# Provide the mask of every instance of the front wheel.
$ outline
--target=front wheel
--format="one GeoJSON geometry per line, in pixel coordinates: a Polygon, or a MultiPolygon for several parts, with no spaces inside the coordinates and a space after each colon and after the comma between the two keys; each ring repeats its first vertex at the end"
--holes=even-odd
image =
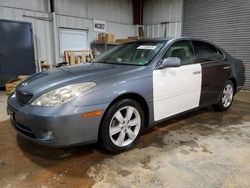
{"type": "Polygon", "coordinates": [[[226,111],[231,105],[233,101],[234,97],[234,85],[232,81],[228,80],[225,84],[221,94],[220,96],[219,103],[212,106],[217,110],[220,111],[226,111]]]}
{"type": "Polygon", "coordinates": [[[100,134],[102,144],[104,148],[114,153],[119,153],[131,149],[134,145],[136,141],[139,137],[142,130],[144,126],[144,115],[143,110],[140,105],[140,104],[135,101],[131,99],[124,99],[120,101],[111,106],[103,120],[101,130],[101,136],[100,134]]]}

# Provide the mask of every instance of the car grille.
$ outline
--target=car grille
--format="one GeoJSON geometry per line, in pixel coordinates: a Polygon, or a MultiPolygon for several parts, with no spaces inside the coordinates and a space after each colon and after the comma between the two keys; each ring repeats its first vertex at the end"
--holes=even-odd
{"type": "Polygon", "coordinates": [[[18,91],[16,91],[16,96],[18,103],[22,105],[26,105],[30,100],[33,96],[32,94],[25,93],[18,91]]]}

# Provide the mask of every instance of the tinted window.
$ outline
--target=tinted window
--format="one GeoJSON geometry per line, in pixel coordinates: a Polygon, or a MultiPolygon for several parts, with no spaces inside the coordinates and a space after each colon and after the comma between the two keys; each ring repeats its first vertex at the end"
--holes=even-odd
{"type": "Polygon", "coordinates": [[[203,42],[198,41],[194,41],[193,44],[197,54],[197,62],[202,62],[213,61],[222,60],[223,58],[223,57],[222,53],[217,50],[213,45],[203,42]]]}
{"type": "Polygon", "coordinates": [[[187,41],[181,41],[174,43],[168,50],[164,56],[163,59],[164,59],[168,57],[177,57],[181,59],[181,63],[182,65],[189,64],[193,63],[194,59],[194,58],[193,52],[191,44],[187,41]]]}

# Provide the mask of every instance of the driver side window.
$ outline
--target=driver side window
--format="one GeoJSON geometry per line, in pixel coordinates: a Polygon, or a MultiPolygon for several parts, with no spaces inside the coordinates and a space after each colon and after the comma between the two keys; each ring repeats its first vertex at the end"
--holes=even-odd
{"type": "Polygon", "coordinates": [[[172,45],[168,50],[163,57],[163,59],[167,58],[168,57],[176,57],[180,58],[181,62],[181,65],[185,65],[194,63],[194,59],[195,59],[192,47],[190,43],[191,42],[185,41],[179,41],[172,44],[172,45]]]}

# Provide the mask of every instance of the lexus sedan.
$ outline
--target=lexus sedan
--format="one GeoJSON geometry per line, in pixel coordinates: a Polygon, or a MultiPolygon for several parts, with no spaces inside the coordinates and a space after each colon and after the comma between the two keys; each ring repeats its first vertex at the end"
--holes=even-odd
{"type": "Polygon", "coordinates": [[[19,134],[38,143],[52,146],[61,147],[90,143],[99,141],[105,149],[115,153],[123,152],[133,147],[136,141],[144,129],[174,116],[202,107],[212,105],[216,110],[225,111],[231,106],[235,93],[241,89],[245,81],[245,69],[242,61],[234,58],[218,46],[206,41],[190,38],[165,38],[163,39],[146,39],[127,43],[118,46],[96,58],[91,64],[81,64],[67,67],[63,67],[33,75],[18,86],[16,90],[8,99],[8,104],[7,108],[12,124],[19,134]]]}

